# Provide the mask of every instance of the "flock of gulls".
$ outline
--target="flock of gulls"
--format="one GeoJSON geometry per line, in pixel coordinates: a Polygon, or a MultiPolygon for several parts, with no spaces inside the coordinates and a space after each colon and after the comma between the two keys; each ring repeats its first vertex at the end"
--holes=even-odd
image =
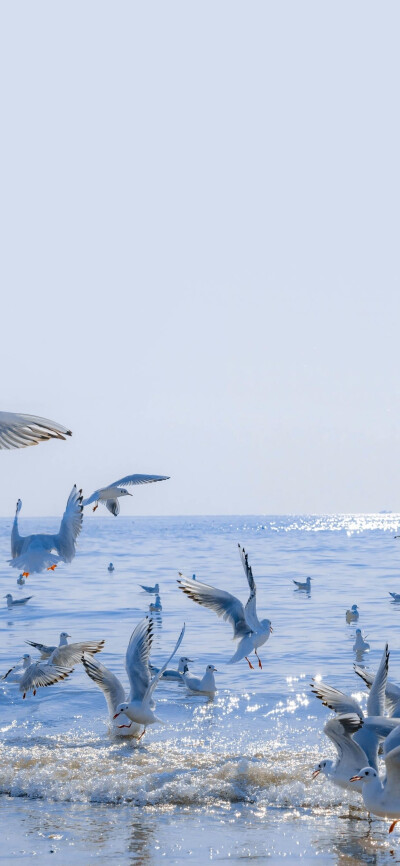
{"type": "MultiPolygon", "coordinates": [[[[202,678],[193,676],[189,669],[192,660],[184,655],[180,657],[176,668],[170,666],[182,642],[185,631],[184,624],[172,652],[159,670],[150,662],[154,625],[153,614],[162,610],[159,584],[140,587],[155,599],[149,606],[149,613],[135,626],[126,651],[125,666],[129,682],[129,690],[97,657],[105,645],[103,640],[68,643],[69,633],[61,632],[58,646],[25,641],[41,655],[36,661],[26,652],[0,679],[17,684],[24,699],[30,690],[35,695],[38,688],[52,685],[70,676],[75,665],[82,664],[87,674],[102,691],[107,702],[112,734],[141,739],[148,726],[161,721],[156,715],[155,690],[161,679],[184,684],[190,692],[213,697],[216,691],[215,666],[209,663],[202,678]]],[[[313,779],[322,774],[339,787],[356,791],[361,795],[368,814],[391,819],[389,834],[400,819],[400,687],[388,681],[389,650],[386,644],[376,675],[371,674],[357,663],[353,669],[369,690],[366,714],[355,698],[315,678],[312,683],[312,691],[335,715],[325,723],[324,732],[337,749],[336,761],[324,759],[313,769],[313,779]],[[380,774],[380,755],[385,766],[385,776],[380,774]]],[[[46,570],[54,571],[60,562],[70,563],[75,555],[77,541],[82,525],[84,505],[93,505],[93,511],[102,503],[115,517],[120,513],[119,499],[129,494],[125,486],[168,480],[168,476],[146,475],[130,475],[97,490],[87,499],[75,485],[69,495],[58,533],[20,536],[17,520],[23,503],[18,499],[11,537],[11,566],[19,569],[18,585],[23,586],[28,575],[46,570]]],[[[229,592],[179,573],[178,586],[190,600],[211,610],[232,626],[236,649],[228,664],[246,661],[250,669],[254,668],[250,656],[254,655],[259,668],[263,666],[258,652],[273,631],[270,619],[259,619],[256,607],[256,586],[246,550],[239,544],[239,554],[249,588],[249,595],[245,605],[229,592]]],[[[64,439],[72,433],[61,425],[40,417],[0,412],[0,449],[21,448],[54,438],[64,439]]],[[[369,648],[361,629],[357,628],[354,649],[358,662],[369,648]]],[[[27,603],[32,596],[14,599],[9,592],[6,596],[8,609],[27,603]]],[[[345,614],[347,623],[358,623],[359,611],[354,604],[345,614]]],[[[311,580],[309,576],[305,582],[295,581],[297,591],[311,593],[311,580]]],[[[394,602],[400,602],[400,594],[390,593],[394,602]]],[[[107,571],[115,571],[111,561],[107,571]]]]}

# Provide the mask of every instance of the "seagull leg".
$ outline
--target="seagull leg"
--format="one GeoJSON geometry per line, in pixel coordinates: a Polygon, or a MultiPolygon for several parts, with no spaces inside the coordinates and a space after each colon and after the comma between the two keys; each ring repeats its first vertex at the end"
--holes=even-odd
{"type": "Polygon", "coordinates": [[[141,740],[141,739],[144,735],[146,731],[146,728],[144,728],[143,732],[141,734],[137,739],[139,740],[137,741],[141,740]]]}
{"type": "Polygon", "coordinates": [[[249,667],[249,668],[254,670],[254,666],[251,663],[247,656],[245,658],[248,663],[249,667]]]}
{"type": "Polygon", "coordinates": [[[97,504],[93,507],[92,511],[95,512],[98,507],[98,504],[97,504]]]}
{"type": "Polygon", "coordinates": [[[261,670],[262,668],[262,664],[260,659],[256,650],[254,651],[256,656],[258,660],[258,665],[261,670]]]}
{"type": "Polygon", "coordinates": [[[57,565],[58,564],[53,564],[53,565],[47,568],[47,570],[55,571],[54,570],[56,569],[57,565]]]}
{"type": "Polygon", "coordinates": [[[26,697],[26,693],[23,694],[23,699],[27,698],[26,697]]]}
{"type": "Polygon", "coordinates": [[[36,689],[34,689],[33,692],[33,696],[37,695],[36,694],[36,689]]]}
{"type": "Polygon", "coordinates": [[[389,833],[392,833],[396,824],[397,824],[399,819],[393,821],[389,829],[389,833]]]}

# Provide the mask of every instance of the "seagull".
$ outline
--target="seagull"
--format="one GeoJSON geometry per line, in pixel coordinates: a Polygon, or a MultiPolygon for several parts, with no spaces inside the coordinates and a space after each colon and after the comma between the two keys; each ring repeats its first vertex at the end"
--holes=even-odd
{"type": "Polygon", "coordinates": [[[389,594],[393,599],[396,602],[400,602],[400,594],[398,593],[393,592],[389,592],[389,594]]]}
{"type": "Polygon", "coordinates": [[[154,587],[147,586],[143,585],[140,585],[142,589],[148,593],[153,594],[159,594],[159,585],[157,582],[154,587]]]}
{"type": "Polygon", "coordinates": [[[150,612],[161,612],[162,610],[162,606],[160,598],[160,597],[157,593],[155,603],[150,603],[149,608],[150,612]]]}
{"type": "Polygon", "coordinates": [[[370,645],[364,640],[361,629],[357,628],[356,631],[356,637],[355,642],[353,646],[353,651],[357,653],[365,652],[370,649],[370,645]]]}
{"type": "Polygon", "coordinates": [[[22,573],[21,573],[17,579],[17,583],[19,586],[23,586],[25,584],[26,580],[22,573]]]}
{"type": "Polygon", "coordinates": [[[88,655],[93,655],[101,651],[104,647],[105,640],[95,641],[85,641],[68,644],[68,640],[69,634],[63,631],[60,635],[60,642],[58,647],[53,646],[49,646],[31,641],[25,642],[41,652],[41,659],[48,659],[48,664],[59,665],[65,667],[70,667],[81,662],[84,652],[88,655]]]}
{"type": "Polygon", "coordinates": [[[346,611],[346,623],[350,623],[359,619],[359,613],[358,608],[356,604],[353,604],[351,608],[346,611]]]}
{"type": "Polygon", "coordinates": [[[74,485],[68,499],[58,534],[35,534],[27,536],[20,536],[18,526],[18,515],[22,506],[22,501],[18,499],[11,537],[11,550],[12,558],[8,563],[15,568],[23,568],[23,576],[27,577],[31,573],[38,573],[45,569],[53,571],[61,561],[68,563],[74,558],[77,539],[81,530],[83,513],[82,500],[82,492],[74,485]],[[51,552],[56,550],[56,554],[51,552]]]}
{"type": "Polygon", "coordinates": [[[108,570],[109,572],[113,572],[114,571],[114,567],[112,562],[110,562],[108,566],[108,570]]]}
{"type": "Polygon", "coordinates": [[[26,668],[19,682],[19,688],[24,700],[28,691],[32,690],[35,696],[38,688],[52,685],[66,678],[72,673],[72,669],[59,665],[46,662],[38,661],[32,663],[26,668]]]}
{"type": "Polygon", "coordinates": [[[119,515],[120,508],[118,498],[125,496],[132,495],[121,485],[136,485],[149,483],[166,480],[169,480],[169,476],[135,474],[124,477],[103,488],[98,489],[89,497],[83,500],[83,505],[85,506],[95,502],[93,509],[93,513],[98,507],[99,503],[104,504],[111,513],[115,516],[119,515]]]}
{"type": "MultiPolygon", "coordinates": [[[[122,716],[123,725],[117,725],[113,720],[118,708],[120,704],[126,701],[126,697],[125,690],[119,679],[103,664],[89,656],[83,655],[83,665],[87,674],[103,692],[108,708],[112,735],[133,737],[140,739],[143,730],[143,726],[129,719],[125,716],[122,716]]],[[[131,696],[134,687],[131,680],[131,696]]],[[[129,671],[127,667],[128,677],[129,671]]]]}
{"type": "Polygon", "coordinates": [[[5,681],[13,683],[19,683],[24,672],[30,665],[32,661],[30,654],[26,653],[17,661],[17,663],[10,668],[4,675],[0,677],[0,681],[5,681]]]}
{"type": "Polygon", "coordinates": [[[8,609],[11,609],[18,606],[24,605],[34,596],[25,597],[21,599],[13,599],[13,596],[9,593],[5,596],[4,596],[7,600],[7,605],[8,609]]]}
{"type": "Polygon", "coordinates": [[[65,440],[65,437],[72,435],[71,431],[59,424],[50,420],[36,416],[6,412],[1,411],[0,414],[0,450],[5,449],[16,449],[38,444],[39,442],[51,439],[60,439],[65,440]]]}
{"type": "Polygon", "coordinates": [[[382,782],[376,769],[366,766],[361,771],[350,778],[350,782],[362,781],[362,793],[364,804],[367,810],[378,816],[393,819],[388,832],[392,833],[396,824],[400,819],[400,745],[398,745],[383,755],[386,767],[386,779],[382,782]]]}
{"type": "MultiPolygon", "coordinates": [[[[187,657],[182,657],[179,659],[178,668],[176,669],[166,669],[162,675],[162,679],[172,680],[177,681],[182,681],[182,676],[186,667],[188,671],[188,665],[194,661],[187,657]]],[[[149,663],[149,668],[152,675],[157,674],[160,669],[149,663]]]]}
{"type": "Polygon", "coordinates": [[[251,593],[244,608],[242,602],[230,593],[199,581],[187,578],[179,572],[180,577],[178,583],[182,591],[198,604],[210,608],[220,617],[230,622],[233,628],[233,637],[240,640],[235,653],[228,663],[233,664],[245,658],[250,668],[254,669],[247,656],[254,650],[258,660],[258,664],[261,669],[262,664],[256,650],[267,641],[272,631],[270,619],[259,620],[256,611],[256,587],[251,568],[248,563],[248,556],[239,543],[239,552],[251,593]]]}
{"type": "Polygon", "coordinates": [[[389,655],[388,645],[386,644],[379,667],[369,694],[367,704],[367,716],[365,716],[357,699],[321,682],[312,681],[312,692],[321,700],[323,705],[328,707],[337,713],[356,714],[363,722],[363,726],[354,735],[354,740],[364,751],[367,757],[367,762],[376,769],[378,761],[378,742],[380,736],[387,735],[397,722],[397,720],[384,718],[385,706],[385,691],[388,671],[389,655]],[[376,726],[378,719],[381,726],[385,725],[386,733],[378,732],[376,726]]]}
{"type": "Polygon", "coordinates": [[[154,715],[155,704],[152,698],[153,693],[162,675],[181,644],[184,635],[185,625],[182,629],[172,653],[165,663],[155,676],[151,679],[149,667],[149,658],[153,635],[153,621],[147,617],[136,626],[129,643],[126,656],[126,666],[131,685],[130,702],[124,701],[119,704],[113,717],[115,719],[123,713],[131,720],[144,726],[144,735],[147,725],[162,721],[154,715]]]}
{"type": "Polygon", "coordinates": [[[214,696],[217,689],[214,674],[217,670],[212,664],[208,664],[205,673],[202,679],[189,675],[187,665],[185,665],[183,676],[183,680],[188,689],[193,692],[214,696]]]}
{"type": "MultiPolygon", "coordinates": [[[[311,773],[314,780],[321,773],[328,777],[330,781],[342,788],[351,789],[350,777],[360,772],[361,766],[368,764],[368,759],[363,749],[353,740],[353,735],[363,727],[363,720],[355,713],[338,714],[326,723],[323,730],[326,735],[334,744],[338,754],[336,762],[326,759],[319,762],[311,773]]],[[[361,794],[361,785],[356,788],[361,794]]]]}
{"type": "Polygon", "coordinates": [[[305,582],[301,582],[294,580],[293,581],[297,588],[297,590],[304,590],[308,592],[312,591],[311,590],[311,582],[312,578],[308,576],[305,582]]]}

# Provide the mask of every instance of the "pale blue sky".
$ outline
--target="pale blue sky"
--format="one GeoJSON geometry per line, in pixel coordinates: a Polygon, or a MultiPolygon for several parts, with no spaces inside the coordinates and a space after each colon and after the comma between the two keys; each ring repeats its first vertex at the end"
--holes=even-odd
{"type": "Polygon", "coordinates": [[[12,514],[17,497],[23,498],[24,514],[60,514],[75,480],[87,493],[132,471],[172,475],[170,482],[139,489],[121,504],[123,514],[237,513],[399,510],[399,126],[398,107],[400,10],[397,3],[343,2],[112,2],[2,4],[0,11],[1,161],[2,409],[43,414],[73,428],[73,440],[1,455],[0,514],[12,514]]]}

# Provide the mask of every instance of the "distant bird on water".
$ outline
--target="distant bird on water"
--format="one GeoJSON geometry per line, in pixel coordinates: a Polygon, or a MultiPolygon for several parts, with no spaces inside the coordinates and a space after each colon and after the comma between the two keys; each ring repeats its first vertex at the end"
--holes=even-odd
{"type": "Polygon", "coordinates": [[[111,573],[115,570],[114,567],[113,563],[111,561],[108,566],[108,571],[111,573]]]}
{"type": "Polygon", "coordinates": [[[351,608],[346,611],[346,622],[349,623],[356,621],[358,621],[359,617],[358,605],[354,604],[353,604],[351,608]]]}
{"type": "Polygon", "coordinates": [[[400,593],[390,592],[389,593],[389,594],[393,599],[396,602],[400,602],[400,593]]]}
{"type": "Polygon", "coordinates": [[[7,605],[8,609],[26,604],[33,596],[26,597],[21,599],[15,599],[14,601],[12,594],[8,593],[5,597],[7,601],[7,605]]]}
{"type": "Polygon", "coordinates": [[[90,497],[83,500],[83,505],[85,506],[95,502],[93,509],[93,513],[98,507],[99,503],[105,505],[108,510],[115,516],[119,515],[120,507],[118,500],[121,497],[131,495],[122,485],[137,485],[150,483],[165,480],[169,480],[169,476],[165,476],[133,474],[122,478],[105,487],[97,489],[90,497]]]}
{"type": "Polygon", "coordinates": [[[154,603],[150,603],[149,608],[150,612],[161,612],[162,610],[162,606],[160,597],[157,593],[156,598],[154,603]]]}
{"type": "Polygon", "coordinates": [[[311,582],[312,578],[308,576],[305,582],[301,582],[294,580],[293,581],[297,588],[297,590],[303,590],[309,592],[311,591],[311,582]]]}
{"type": "Polygon", "coordinates": [[[152,587],[144,585],[140,585],[142,589],[148,593],[158,595],[159,593],[159,584],[157,583],[152,587]]]}
{"type": "Polygon", "coordinates": [[[17,583],[19,586],[23,586],[24,585],[26,581],[24,576],[22,575],[24,574],[20,574],[18,578],[17,579],[17,583]]]}
{"type": "Polygon", "coordinates": [[[57,534],[34,534],[24,537],[19,534],[18,523],[18,515],[22,506],[22,501],[18,499],[11,537],[11,549],[12,559],[8,561],[13,568],[23,569],[23,577],[27,577],[31,573],[38,573],[45,569],[54,571],[59,562],[63,561],[67,563],[71,562],[75,555],[76,549],[76,542],[82,526],[83,509],[82,504],[82,492],[74,485],[68,499],[66,508],[57,534]]]}
{"type": "Polygon", "coordinates": [[[71,431],[59,424],[48,419],[37,416],[0,411],[0,450],[5,449],[16,449],[34,445],[50,439],[60,439],[64,440],[66,436],[72,436],[71,431]]]}

